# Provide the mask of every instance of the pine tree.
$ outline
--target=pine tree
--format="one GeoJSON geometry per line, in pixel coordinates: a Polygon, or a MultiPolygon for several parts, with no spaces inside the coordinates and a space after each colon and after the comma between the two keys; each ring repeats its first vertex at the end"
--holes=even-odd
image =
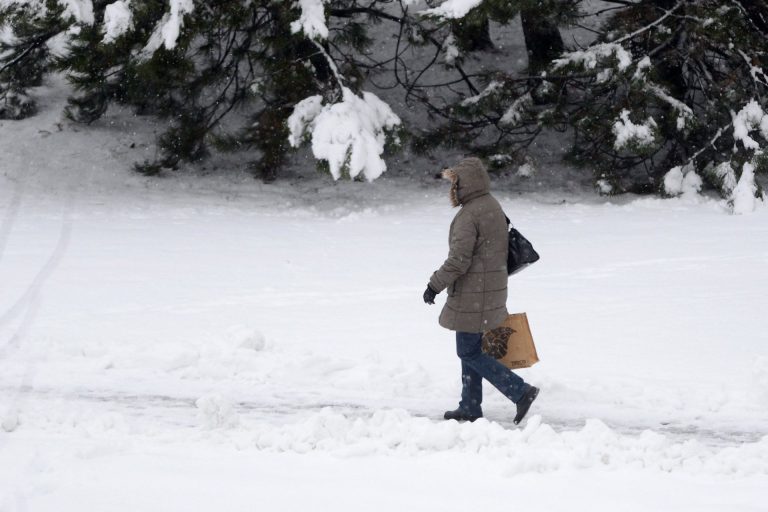
{"type": "Polygon", "coordinates": [[[462,68],[467,53],[459,43],[456,58],[447,63],[449,67],[454,66],[463,80],[455,85],[464,85],[464,90],[440,106],[429,99],[433,92],[426,89],[419,98],[434,117],[443,121],[441,125],[416,141],[419,147],[427,151],[439,145],[463,147],[472,152],[502,163],[522,159],[528,147],[549,127],[559,128],[547,123],[546,116],[542,117],[543,105],[550,101],[549,94],[552,85],[539,74],[563,51],[564,43],[558,27],[572,23],[580,13],[578,1],[533,0],[493,1],[486,0],[467,13],[464,20],[488,19],[503,26],[519,22],[526,43],[528,58],[528,69],[522,73],[511,72],[504,66],[485,66],[476,73],[466,73],[462,68]]]}
{"type": "MultiPolygon", "coordinates": [[[[377,119],[365,139],[379,152],[401,139],[405,133],[396,117],[363,92],[373,81],[390,80],[402,91],[407,103],[446,121],[442,126],[420,142],[459,144],[477,149],[478,134],[498,127],[492,122],[464,122],[461,106],[449,103],[435,104],[434,97],[452,98],[454,103],[479,92],[492,73],[468,74],[464,68],[465,55],[493,49],[489,23],[511,23],[522,9],[553,9],[557,2],[479,0],[462,16],[437,16],[410,8],[413,2],[337,0],[303,0],[299,2],[224,0],[201,2],[191,0],[73,1],[62,3],[46,0],[44,5],[34,2],[8,2],[0,10],[0,25],[13,36],[2,37],[4,53],[0,53],[0,81],[6,102],[5,117],[19,117],[33,113],[35,105],[23,94],[49,70],[63,71],[76,89],[66,113],[74,121],[91,123],[103,117],[112,103],[135,109],[137,114],[159,116],[169,121],[169,129],[159,137],[160,158],[136,166],[141,172],[154,173],[206,157],[211,146],[254,153],[253,171],[267,180],[274,179],[293,147],[311,138],[315,117],[294,125],[295,134],[288,128],[296,107],[309,98],[322,97],[317,114],[341,111],[357,97],[364,100],[363,108],[377,119]],[[372,58],[369,26],[387,23],[396,41],[386,40],[384,54],[372,58]],[[444,65],[456,75],[456,80],[435,84],[433,68],[444,65]],[[427,67],[421,67],[420,57],[435,52],[427,67]],[[52,56],[50,41],[57,41],[58,52],[52,56]]],[[[532,41],[553,40],[553,25],[540,19],[530,31],[532,41]]],[[[356,176],[356,168],[347,168],[354,149],[362,143],[351,134],[347,150],[346,164],[329,163],[329,169],[344,168],[356,176]]],[[[558,46],[538,45],[547,52],[558,46]]],[[[378,169],[382,163],[373,158],[371,165],[378,169]]],[[[370,120],[357,119],[368,127],[370,120]]]]}
{"type": "Polygon", "coordinates": [[[27,94],[29,88],[41,85],[44,74],[49,71],[52,63],[52,57],[49,46],[54,39],[70,28],[74,19],[63,7],[53,0],[46,0],[40,8],[31,4],[11,2],[5,7],[0,9],[0,119],[23,119],[36,113],[37,108],[35,102],[27,94]]]}
{"type": "Polygon", "coordinates": [[[126,0],[7,1],[0,8],[0,117],[17,119],[34,114],[35,104],[26,93],[53,70],[65,73],[75,88],[66,113],[75,121],[90,123],[100,119],[113,103],[168,120],[168,128],[159,138],[160,158],[136,165],[141,172],[156,173],[207,157],[211,147],[248,152],[255,173],[267,181],[275,178],[293,149],[308,142],[316,159],[335,177],[375,179],[386,168],[382,156],[409,133],[416,148],[427,151],[437,146],[457,146],[504,162],[522,154],[543,133],[554,129],[574,135],[570,161],[592,168],[603,192],[644,191],[672,194],[709,184],[734,201],[736,187],[760,193],[753,176],[766,168],[762,146],[768,138],[765,101],[768,10],[760,1],[723,3],[713,0],[607,1],[616,5],[596,41],[589,47],[567,52],[558,28],[585,16],[579,0],[515,0],[431,1],[418,11],[410,1],[307,0],[284,2],[269,0],[126,0]],[[521,72],[488,65],[482,54],[494,50],[492,26],[519,23],[528,48],[528,70],[521,72]],[[369,89],[399,89],[406,104],[430,117],[430,127],[404,126],[399,117],[369,89]],[[385,40],[373,41],[370,28],[383,27],[375,32],[385,40]]]}
{"type": "Polygon", "coordinates": [[[212,142],[232,150],[255,146],[261,152],[262,176],[272,178],[287,151],[286,109],[319,87],[305,63],[312,58],[303,38],[291,33],[290,23],[294,17],[285,4],[268,1],[246,2],[239,0],[220,0],[199,5],[184,16],[183,29],[171,46],[165,43],[154,49],[151,40],[168,15],[166,1],[142,2],[133,11],[133,26],[108,43],[104,43],[99,23],[80,31],[68,55],[59,61],[59,68],[67,72],[79,95],[71,99],[68,113],[74,120],[91,122],[102,116],[112,101],[133,107],[141,114],[152,114],[169,120],[170,128],[160,136],[159,145],[163,153],[159,160],[145,162],[137,167],[142,172],[152,174],[167,168],[174,168],[182,161],[196,161],[206,156],[212,142]],[[251,109],[249,129],[235,130],[237,134],[219,130],[227,116],[242,109],[251,109]]]}
{"type": "Polygon", "coordinates": [[[587,49],[571,53],[554,63],[549,74],[561,76],[556,117],[573,128],[576,137],[570,157],[574,162],[596,168],[596,176],[605,191],[645,191],[672,194],[699,187],[702,181],[730,198],[746,164],[764,171],[763,145],[768,138],[768,118],[764,118],[765,98],[768,76],[764,71],[768,54],[767,9],[762,2],[721,2],[713,0],[643,1],[625,6],[607,22],[598,41],[587,49]],[[759,143],[750,136],[760,132],[763,142],[759,143]]]}

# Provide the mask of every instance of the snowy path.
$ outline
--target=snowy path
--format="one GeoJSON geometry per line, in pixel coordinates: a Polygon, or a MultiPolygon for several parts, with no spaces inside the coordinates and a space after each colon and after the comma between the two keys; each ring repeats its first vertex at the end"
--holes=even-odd
{"type": "MultiPolygon", "coordinates": [[[[138,424],[164,425],[168,429],[182,428],[197,429],[201,423],[200,412],[196,404],[198,396],[177,397],[162,395],[115,393],[86,390],[67,392],[49,389],[36,389],[30,386],[0,389],[0,393],[8,394],[17,393],[24,404],[33,401],[38,404],[69,410],[98,409],[105,413],[118,415],[138,424]]],[[[417,400],[379,400],[375,403],[361,399],[357,401],[345,401],[335,397],[325,400],[308,400],[304,394],[292,395],[284,392],[260,401],[246,401],[228,402],[232,409],[232,416],[247,423],[259,422],[271,424],[285,424],[302,417],[314,415],[324,410],[331,410],[348,418],[367,420],[380,410],[406,410],[411,417],[441,421],[443,410],[428,403],[421,403],[417,400]]],[[[698,426],[677,424],[668,422],[638,424],[606,422],[607,426],[619,435],[628,436],[638,436],[648,429],[662,434],[671,441],[681,443],[691,439],[711,448],[734,447],[747,443],[755,443],[768,434],[767,430],[711,429],[698,426]]],[[[560,418],[555,414],[544,418],[545,423],[558,433],[577,431],[584,427],[584,421],[560,418]]],[[[494,422],[509,430],[519,429],[512,422],[513,413],[510,409],[506,417],[495,418],[494,422]]]]}
{"type": "Polygon", "coordinates": [[[493,390],[486,388],[485,421],[464,425],[439,421],[442,411],[457,404],[460,371],[450,334],[437,326],[438,307],[425,307],[420,298],[428,277],[444,256],[451,214],[442,185],[387,178],[370,185],[312,180],[266,186],[243,178],[144,179],[123,171],[146,150],[151,133],[135,133],[136,120],[117,117],[95,129],[57,125],[64,97],[54,90],[32,122],[0,123],[0,485],[0,512],[83,510],[418,510],[676,510],[768,511],[768,333],[764,323],[768,282],[768,210],[745,217],[726,216],[713,201],[637,200],[621,205],[597,204],[590,198],[548,196],[520,199],[502,190],[499,194],[510,217],[534,242],[544,259],[511,281],[510,310],[528,312],[543,363],[520,373],[544,391],[523,428],[511,426],[512,407],[493,390]]]}
{"type": "MultiPolygon", "coordinates": [[[[529,313],[543,363],[520,373],[544,389],[531,418],[521,430],[511,425],[512,408],[493,390],[486,388],[486,420],[467,426],[438,421],[443,409],[456,405],[459,372],[450,334],[436,326],[437,307],[427,308],[419,298],[425,281],[445,253],[445,234],[452,213],[437,190],[398,191],[402,199],[385,199],[398,185],[385,182],[375,185],[373,207],[328,207],[334,191],[324,191],[324,203],[295,205],[291,189],[279,190],[264,204],[251,204],[247,197],[225,203],[195,193],[82,196],[70,200],[37,192],[17,200],[9,187],[0,196],[0,209],[6,213],[0,275],[0,413],[8,432],[0,431],[0,475],[0,510],[55,510],[60,503],[96,503],[94,510],[149,510],[161,498],[169,510],[247,510],[254,499],[266,499],[270,510],[295,510],[299,507],[350,509],[365,499],[372,510],[408,506],[457,510],[468,505],[470,496],[458,492],[463,477],[485,494],[478,500],[492,510],[506,509],[505,490],[514,488],[523,505],[544,510],[572,510],[572,502],[589,499],[592,510],[642,510],[661,506],[671,510],[761,510],[768,475],[768,333],[763,329],[768,257],[766,211],[738,219],[721,213],[713,202],[639,200],[626,205],[555,205],[501,196],[512,219],[539,247],[543,261],[513,280],[509,307],[529,313]],[[341,493],[341,481],[355,481],[354,499],[341,493]],[[224,491],[218,495],[199,483],[211,481],[224,491]],[[612,482],[610,493],[594,481],[612,482]],[[565,502],[547,497],[555,489],[565,502]],[[466,466],[478,474],[461,477],[466,466]]],[[[354,196],[353,185],[337,192],[354,196]]]]}

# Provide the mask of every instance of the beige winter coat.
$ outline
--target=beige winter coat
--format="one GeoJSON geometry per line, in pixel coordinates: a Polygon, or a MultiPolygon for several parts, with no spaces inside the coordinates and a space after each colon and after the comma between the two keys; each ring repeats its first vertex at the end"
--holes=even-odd
{"type": "Polygon", "coordinates": [[[452,181],[451,198],[454,206],[461,206],[451,225],[449,233],[449,255],[441,267],[432,275],[429,284],[437,293],[447,289],[448,298],[439,318],[440,325],[450,330],[477,333],[498,327],[508,316],[506,306],[508,277],[506,267],[508,244],[507,224],[501,207],[495,198],[490,195],[490,179],[481,161],[476,158],[466,158],[454,167],[443,172],[443,176],[452,181]]]}

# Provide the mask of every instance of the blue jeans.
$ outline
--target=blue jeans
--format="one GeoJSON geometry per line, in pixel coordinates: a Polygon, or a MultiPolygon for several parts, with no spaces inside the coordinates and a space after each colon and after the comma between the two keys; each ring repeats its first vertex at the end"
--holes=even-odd
{"type": "Polygon", "coordinates": [[[456,332],[457,354],[461,360],[462,374],[462,391],[459,409],[467,414],[475,416],[482,416],[482,379],[486,379],[505,396],[516,403],[530,387],[524,380],[495,359],[482,351],[482,333],[456,332]]]}

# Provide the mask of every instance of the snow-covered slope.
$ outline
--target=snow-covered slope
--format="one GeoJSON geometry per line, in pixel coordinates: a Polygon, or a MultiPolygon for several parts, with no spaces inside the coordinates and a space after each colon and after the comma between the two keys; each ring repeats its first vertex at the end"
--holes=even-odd
{"type": "Polygon", "coordinates": [[[494,183],[503,206],[520,230],[534,242],[543,260],[511,280],[510,310],[528,312],[542,362],[520,374],[543,389],[526,425],[512,426],[513,406],[486,386],[485,420],[462,425],[440,421],[442,411],[457,405],[460,373],[451,333],[436,326],[439,307],[426,307],[420,297],[428,277],[445,255],[450,210],[445,183],[392,175],[372,184],[332,183],[329,178],[307,177],[265,186],[236,173],[148,180],[127,170],[151,138],[128,118],[113,116],[94,128],[58,126],[59,95],[39,119],[0,125],[0,486],[0,511],[97,510],[465,510],[470,506],[496,510],[764,510],[768,480],[768,335],[765,330],[768,243],[765,207],[743,218],[728,215],[720,202],[697,197],[669,200],[627,198],[613,203],[569,190],[520,196],[510,191],[511,181],[494,183]]]}

